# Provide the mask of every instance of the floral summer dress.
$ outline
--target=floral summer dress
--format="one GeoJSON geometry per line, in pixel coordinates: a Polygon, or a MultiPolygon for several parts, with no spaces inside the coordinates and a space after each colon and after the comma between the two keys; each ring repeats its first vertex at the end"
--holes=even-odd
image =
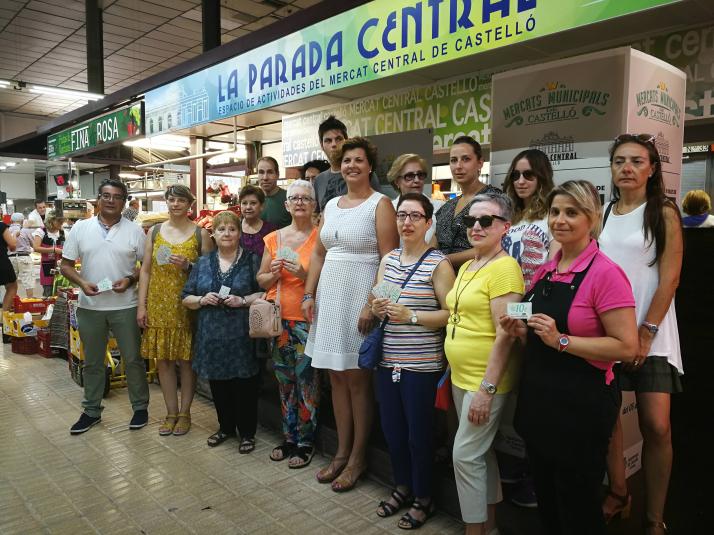
{"type": "Polygon", "coordinates": [[[154,240],[151,262],[151,276],[149,284],[147,309],[148,323],[142,338],[141,353],[144,358],[151,358],[171,360],[190,360],[192,355],[192,342],[191,311],[182,305],[181,293],[189,275],[179,267],[173,264],[158,265],[156,258],[157,249],[163,245],[170,247],[172,254],[183,255],[192,262],[196,261],[199,255],[197,238],[194,232],[186,241],[179,244],[168,243],[158,231],[154,240]]]}

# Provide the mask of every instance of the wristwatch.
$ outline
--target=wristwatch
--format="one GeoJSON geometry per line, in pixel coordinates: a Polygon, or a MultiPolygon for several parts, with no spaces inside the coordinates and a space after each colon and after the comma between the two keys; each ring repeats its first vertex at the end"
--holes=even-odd
{"type": "Polygon", "coordinates": [[[410,319],[410,323],[413,325],[417,325],[418,322],[417,313],[413,311],[412,312],[410,319]]]}
{"type": "Polygon", "coordinates": [[[566,351],[569,345],[570,341],[569,337],[565,334],[561,334],[558,339],[558,352],[562,352],[566,351]]]}
{"type": "Polygon", "coordinates": [[[658,333],[659,329],[657,325],[655,324],[644,321],[642,324],[652,335],[656,335],[658,333]]]}
{"type": "Polygon", "coordinates": [[[480,386],[482,390],[483,390],[490,395],[494,395],[497,391],[497,386],[483,379],[480,386]]]}

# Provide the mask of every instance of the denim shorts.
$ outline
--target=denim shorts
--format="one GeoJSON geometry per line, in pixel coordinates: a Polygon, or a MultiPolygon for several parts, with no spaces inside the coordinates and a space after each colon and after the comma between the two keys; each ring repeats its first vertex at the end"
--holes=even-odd
{"type": "Polygon", "coordinates": [[[635,371],[624,371],[621,365],[615,365],[615,373],[621,390],[626,391],[633,391],[638,393],[647,392],[675,393],[682,392],[683,388],[679,375],[678,370],[668,362],[666,357],[656,356],[648,356],[641,368],[635,371]]]}

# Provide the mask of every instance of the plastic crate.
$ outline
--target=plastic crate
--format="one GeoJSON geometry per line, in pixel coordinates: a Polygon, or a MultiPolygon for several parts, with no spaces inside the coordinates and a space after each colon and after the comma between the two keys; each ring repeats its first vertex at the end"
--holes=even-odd
{"type": "Polygon", "coordinates": [[[29,312],[33,314],[44,314],[49,306],[49,305],[54,303],[56,299],[54,297],[46,298],[20,298],[17,294],[14,298],[13,303],[14,312],[19,313],[29,312]]]}
{"type": "Polygon", "coordinates": [[[60,357],[63,351],[59,348],[54,348],[50,346],[51,340],[51,333],[49,329],[39,329],[37,335],[38,349],[38,353],[42,356],[47,358],[60,357]]]}
{"type": "Polygon", "coordinates": [[[11,337],[11,348],[13,353],[20,354],[25,354],[27,355],[36,354],[38,350],[38,345],[36,337],[24,337],[20,338],[16,337],[11,337]]]}

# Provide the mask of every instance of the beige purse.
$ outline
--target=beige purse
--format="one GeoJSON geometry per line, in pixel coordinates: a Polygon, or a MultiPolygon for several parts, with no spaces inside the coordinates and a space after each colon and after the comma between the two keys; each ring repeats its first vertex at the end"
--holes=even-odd
{"type": "MultiPolygon", "coordinates": [[[[280,299],[280,277],[278,283],[275,302],[263,300],[252,304],[249,309],[249,336],[252,338],[272,338],[280,336],[283,330],[281,314],[280,299]]],[[[280,231],[278,231],[277,238],[277,250],[280,250],[280,231]]]]}

